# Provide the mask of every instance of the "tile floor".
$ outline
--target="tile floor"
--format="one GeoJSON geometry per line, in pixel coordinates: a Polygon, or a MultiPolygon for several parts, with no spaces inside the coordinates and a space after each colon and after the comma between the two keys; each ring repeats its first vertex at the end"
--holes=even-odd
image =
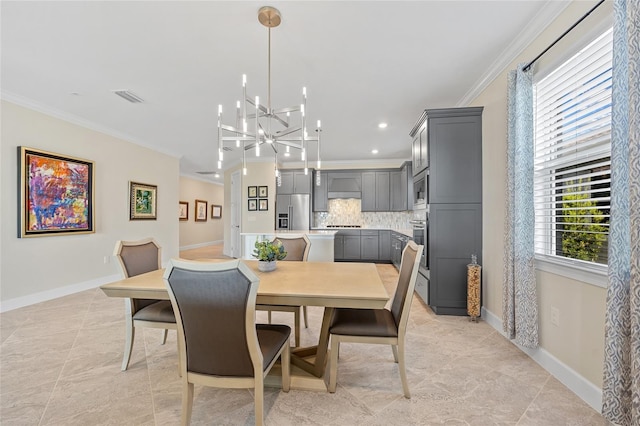
{"type": "MultiPolygon", "coordinates": [[[[335,394],[295,390],[285,394],[274,388],[265,390],[265,421],[267,425],[558,425],[606,425],[602,417],[486,323],[470,323],[463,317],[436,316],[414,297],[407,337],[407,362],[412,398],[405,400],[391,349],[383,346],[342,344],[338,375],[338,388],[335,394]]],[[[106,297],[99,288],[0,314],[0,424],[8,425],[179,425],[181,402],[181,384],[177,373],[176,336],[171,331],[166,345],[161,345],[161,330],[143,329],[136,337],[129,371],[120,372],[124,336],[123,301],[106,297]]],[[[252,392],[246,390],[221,390],[196,386],[192,425],[254,424],[252,392]]],[[[309,307],[310,328],[302,330],[302,346],[316,343],[322,312],[320,308],[309,307]]],[[[392,265],[377,265],[387,289],[392,290],[397,275],[392,265]]],[[[220,257],[219,248],[206,248],[180,253],[185,258],[220,257]]],[[[274,313],[274,319],[292,324],[292,314],[274,313]]],[[[266,313],[258,313],[259,320],[266,321],[266,313]]]]}

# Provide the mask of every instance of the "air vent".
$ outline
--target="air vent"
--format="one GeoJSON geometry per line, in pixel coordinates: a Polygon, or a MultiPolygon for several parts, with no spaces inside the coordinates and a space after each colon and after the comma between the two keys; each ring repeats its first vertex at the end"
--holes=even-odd
{"type": "Polygon", "coordinates": [[[128,90],[113,90],[112,92],[126,100],[132,103],[142,103],[145,101],[137,95],[132,92],[128,90]]]}
{"type": "Polygon", "coordinates": [[[213,171],[198,171],[195,173],[202,175],[212,175],[215,177],[220,177],[219,172],[213,171]]]}
{"type": "Polygon", "coordinates": [[[230,147],[226,146],[224,148],[223,146],[223,151],[228,151],[226,152],[232,151],[234,150],[230,147]]]}

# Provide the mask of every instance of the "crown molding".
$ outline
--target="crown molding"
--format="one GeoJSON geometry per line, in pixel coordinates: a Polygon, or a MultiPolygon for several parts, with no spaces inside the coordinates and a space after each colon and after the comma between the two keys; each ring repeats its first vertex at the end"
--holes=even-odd
{"type": "Polygon", "coordinates": [[[107,127],[82,118],[59,110],[35,101],[29,98],[24,97],[4,90],[0,92],[0,99],[10,102],[15,104],[41,113],[70,123],[82,127],[140,146],[173,157],[178,158],[182,157],[182,154],[157,147],[128,135],[107,127]]]}
{"type": "MultiPolygon", "coordinates": [[[[181,172],[178,176],[182,177],[203,182],[216,185],[223,186],[225,185],[221,182],[216,181],[208,179],[204,176],[195,174],[181,172]]],[[[220,172],[221,179],[224,179],[224,172],[220,172]]]]}
{"type": "Polygon", "coordinates": [[[469,105],[471,101],[481,94],[483,90],[501,74],[505,69],[509,65],[554,21],[556,17],[570,5],[571,1],[548,1],[545,5],[498,57],[481,77],[463,97],[458,102],[456,106],[461,107],[469,105]]]}

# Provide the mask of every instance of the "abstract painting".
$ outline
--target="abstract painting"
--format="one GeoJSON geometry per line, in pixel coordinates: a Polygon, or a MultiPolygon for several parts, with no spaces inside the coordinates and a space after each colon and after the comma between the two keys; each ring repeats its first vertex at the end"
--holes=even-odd
{"type": "Polygon", "coordinates": [[[94,233],[93,204],[94,162],[21,146],[18,149],[20,186],[19,193],[19,204],[20,208],[18,238],[26,237],[78,233],[94,233]]]}

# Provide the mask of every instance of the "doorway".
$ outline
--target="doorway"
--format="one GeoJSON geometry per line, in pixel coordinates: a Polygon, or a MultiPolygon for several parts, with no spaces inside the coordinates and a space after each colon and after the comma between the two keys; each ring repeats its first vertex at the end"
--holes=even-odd
{"type": "Polygon", "coordinates": [[[239,170],[232,173],[231,178],[230,199],[231,203],[230,240],[231,249],[229,255],[234,258],[241,258],[241,252],[242,248],[240,230],[241,232],[241,223],[242,183],[240,171],[239,170]]]}

